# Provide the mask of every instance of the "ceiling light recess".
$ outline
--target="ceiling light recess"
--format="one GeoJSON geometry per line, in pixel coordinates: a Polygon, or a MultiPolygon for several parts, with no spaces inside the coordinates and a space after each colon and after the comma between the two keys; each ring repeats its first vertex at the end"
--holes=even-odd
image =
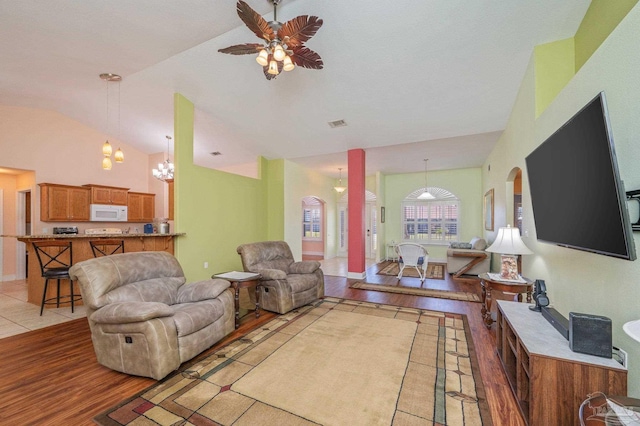
{"type": "Polygon", "coordinates": [[[341,119],[342,120],[337,120],[328,122],[328,125],[332,128],[343,127],[347,126],[347,124],[345,120],[341,119]]]}

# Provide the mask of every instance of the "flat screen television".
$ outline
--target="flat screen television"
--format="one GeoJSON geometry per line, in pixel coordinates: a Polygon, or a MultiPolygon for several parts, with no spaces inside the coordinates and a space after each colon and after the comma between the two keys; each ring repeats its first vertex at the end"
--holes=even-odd
{"type": "Polygon", "coordinates": [[[604,93],[601,92],[530,154],[525,158],[537,236],[537,240],[562,246],[630,260],[636,260],[635,245],[623,186],[620,179],[604,93]]]}

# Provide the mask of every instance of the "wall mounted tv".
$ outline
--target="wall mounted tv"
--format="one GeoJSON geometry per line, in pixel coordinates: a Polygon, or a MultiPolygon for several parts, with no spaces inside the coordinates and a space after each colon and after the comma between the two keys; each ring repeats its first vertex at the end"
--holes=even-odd
{"type": "Polygon", "coordinates": [[[624,189],[620,179],[612,135],[609,123],[604,92],[601,92],[528,156],[526,162],[533,212],[538,240],[567,247],[630,260],[636,260],[635,245],[628,213],[624,189]]]}

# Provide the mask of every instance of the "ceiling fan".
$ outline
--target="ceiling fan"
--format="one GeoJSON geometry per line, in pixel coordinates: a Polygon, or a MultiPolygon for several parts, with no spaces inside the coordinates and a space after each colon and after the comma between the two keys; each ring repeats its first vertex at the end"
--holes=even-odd
{"type": "Polygon", "coordinates": [[[254,32],[259,38],[264,39],[264,44],[256,43],[248,43],[232,46],[219,50],[219,52],[233,55],[258,54],[256,61],[262,66],[265,77],[270,80],[276,77],[280,72],[293,70],[296,65],[302,67],[310,69],[323,69],[323,61],[318,54],[304,45],[320,28],[324,22],[316,16],[302,15],[283,23],[277,21],[277,7],[281,0],[268,0],[274,5],[274,20],[268,22],[244,1],[238,0],[237,7],[237,12],[240,18],[250,30],[254,32]]]}

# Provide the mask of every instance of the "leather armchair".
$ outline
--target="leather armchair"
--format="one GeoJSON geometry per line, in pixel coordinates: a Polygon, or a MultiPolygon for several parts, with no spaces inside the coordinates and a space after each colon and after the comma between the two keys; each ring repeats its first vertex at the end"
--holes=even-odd
{"type": "Polygon", "coordinates": [[[129,374],[154,378],[159,380],[224,337],[235,329],[234,314],[234,292],[227,280],[213,279],[187,284],[182,270],[176,258],[166,252],[133,252],[91,259],[73,265],[69,271],[72,279],[78,281],[89,321],[94,349],[99,363],[111,369],[129,374]]]}
{"type": "Polygon", "coordinates": [[[268,241],[240,245],[236,250],[241,257],[244,270],[248,272],[261,273],[261,283],[257,290],[260,294],[260,305],[263,309],[283,314],[301,306],[308,304],[324,296],[324,276],[318,261],[305,261],[295,262],[290,248],[285,241],[268,241]]]}

